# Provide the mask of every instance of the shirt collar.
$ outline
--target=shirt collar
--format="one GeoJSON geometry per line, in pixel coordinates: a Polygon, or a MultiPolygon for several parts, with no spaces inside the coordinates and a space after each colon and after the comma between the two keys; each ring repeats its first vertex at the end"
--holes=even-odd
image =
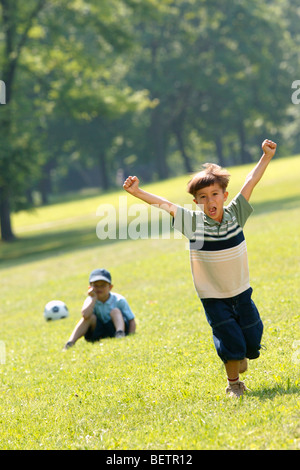
{"type": "Polygon", "coordinates": [[[223,210],[223,215],[221,223],[218,223],[220,222],[214,220],[208,216],[204,213],[204,222],[211,226],[217,226],[227,222],[230,221],[230,215],[227,211],[225,206],[223,210]]]}
{"type": "Polygon", "coordinates": [[[96,301],[103,305],[107,305],[105,304],[109,305],[109,304],[112,300],[112,296],[110,291],[109,296],[109,298],[104,302],[103,302],[99,300],[96,301]]]}

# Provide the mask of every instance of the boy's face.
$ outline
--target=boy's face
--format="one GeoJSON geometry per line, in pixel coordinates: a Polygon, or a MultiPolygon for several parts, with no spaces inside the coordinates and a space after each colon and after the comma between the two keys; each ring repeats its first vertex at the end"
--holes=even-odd
{"type": "Polygon", "coordinates": [[[101,280],[90,283],[92,288],[93,286],[93,290],[96,295],[97,299],[103,302],[107,300],[109,297],[110,290],[111,290],[113,286],[107,282],[102,280],[101,280]]]}
{"type": "Polygon", "coordinates": [[[228,195],[227,191],[223,192],[223,189],[216,183],[214,184],[203,188],[197,191],[194,201],[195,203],[203,206],[204,213],[212,219],[218,222],[221,222],[223,217],[223,207],[224,203],[227,199],[228,195]]]}

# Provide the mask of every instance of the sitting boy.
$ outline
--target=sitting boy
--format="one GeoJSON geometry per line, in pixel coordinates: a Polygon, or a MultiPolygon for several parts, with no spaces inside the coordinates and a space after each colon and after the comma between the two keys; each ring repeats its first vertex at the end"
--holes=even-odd
{"type": "Polygon", "coordinates": [[[226,391],[230,396],[240,397],[246,389],[244,383],[239,380],[239,374],[247,370],[247,358],[252,359],[258,358],[263,328],[259,313],[251,297],[252,291],[250,287],[246,244],[243,232],[243,227],[252,210],[249,200],[254,188],[263,175],[276,150],[276,144],[268,139],[262,143],[263,154],[257,165],[249,174],[240,192],[226,208],[224,204],[228,196],[227,187],[230,175],[226,170],[214,164],[206,164],[201,172],[197,173],[188,184],[188,192],[193,195],[195,203],[201,207],[203,211],[191,211],[176,205],[163,198],[149,193],[139,188],[139,179],[135,176],[127,178],[123,186],[126,191],[147,203],[165,210],[174,217],[174,228],[181,231],[190,241],[191,266],[195,288],[204,308],[207,319],[212,329],[214,343],[217,353],[225,365],[228,383],[226,391]],[[198,223],[202,218],[202,224],[198,223]]]}
{"type": "Polygon", "coordinates": [[[111,292],[112,286],[110,273],[104,269],[97,269],[91,272],[89,279],[90,286],[88,290],[88,295],[84,302],[81,313],[83,318],[79,321],[63,349],[66,350],[73,346],[80,337],[84,336],[87,341],[94,342],[106,337],[112,337],[121,338],[127,335],[135,332],[136,327],[135,318],[125,298],[119,294],[111,292]]]}

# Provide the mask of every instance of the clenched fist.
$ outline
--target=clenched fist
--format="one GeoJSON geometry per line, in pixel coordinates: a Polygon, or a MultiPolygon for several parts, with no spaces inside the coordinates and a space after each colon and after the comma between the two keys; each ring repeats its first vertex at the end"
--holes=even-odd
{"type": "Polygon", "coordinates": [[[274,142],[270,140],[266,139],[267,140],[264,140],[262,144],[262,148],[264,152],[264,154],[270,158],[272,158],[275,154],[277,146],[278,145],[274,142]]]}
{"type": "Polygon", "coordinates": [[[129,193],[134,195],[136,192],[139,186],[139,179],[135,176],[129,176],[125,181],[123,185],[123,188],[129,193]]]}

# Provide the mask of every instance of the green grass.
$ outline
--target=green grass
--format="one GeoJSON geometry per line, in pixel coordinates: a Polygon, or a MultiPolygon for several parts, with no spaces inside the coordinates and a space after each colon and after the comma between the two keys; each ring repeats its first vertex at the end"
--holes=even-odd
{"type": "MultiPolygon", "coordinates": [[[[0,449],[295,449],[299,449],[300,415],[299,403],[300,367],[298,349],[295,342],[300,340],[299,292],[300,170],[300,157],[273,161],[251,200],[255,210],[245,227],[254,300],[259,308],[265,327],[263,342],[266,348],[259,359],[251,362],[244,381],[251,390],[241,400],[232,400],[225,395],[226,380],[224,369],[214,350],[210,329],[193,288],[185,240],[148,240],[101,242],[96,237],[95,228],[99,218],[95,215],[97,207],[104,203],[118,204],[118,199],[122,192],[63,203],[38,209],[32,214],[21,213],[14,216],[14,227],[20,239],[13,244],[0,244],[1,308],[0,339],[6,346],[6,362],[0,365],[0,449]],[[137,334],[120,340],[108,339],[92,345],[81,339],[72,350],[62,353],[62,347],[79,318],[88,283],[88,274],[94,268],[103,266],[111,270],[116,291],[126,296],[136,315],[137,334]],[[45,322],[42,314],[45,303],[54,298],[63,299],[69,307],[70,318],[55,322],[45,322]]],[[[146,186],[150,190],[181,204],[190,202],[190,196],[184,193],[188,176],[146,186]]],[[[251,166],[231,168],[230,197],[238,191],[251,166]]],[[[130,203],[137,202],[129,196],[130,203]]]]}

